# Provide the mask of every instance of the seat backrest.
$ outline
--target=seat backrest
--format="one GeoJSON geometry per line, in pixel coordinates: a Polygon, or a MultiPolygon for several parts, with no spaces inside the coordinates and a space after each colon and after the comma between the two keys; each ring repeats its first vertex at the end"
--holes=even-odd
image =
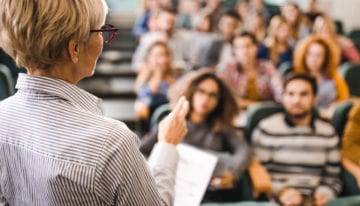
{"type": "Polygon", "coordinates": [[[344,63],[346,64],[341,65],[340,69],[340,73],[343,78],[344,78],[348,85],[350,94],[352,96],[360,97],[360,64],[344,63]]]}
{"type": "Polygon", "coordinates": [[[351,31],[350,31],[348,35],[348,36],[353,42],[358,50],[360,50],[360,31],[359,29],[355,29],[351,31]]]}
{"type": "Polygon", "coordinates": [[[250,105],[246,112],[247,117],[247,121],[245,127],[245,137],[247,138],[248,142],[251,142],[251,136],[254,130],[262,119],[266,118],[273,114],[284,111],[283,107],[279,104],[274,102],[259,102],[261,103],[257,103],[250,105]]]}
{"type": "Polygon", "coordinates": [[[2,100],[14,94],[14,86],[13,79],[11,75],[10,70],[6,65],[2,64],[0,64],[0,100],[2,100]]]}
{"type": "Polygon", "coordinates": [[[293,67],[291,62],[284,62],[280,64],[278,68],[278,70],[282,78],[285,79],[288,74],[292,72],[293,72],[293,67]]]}
{"type": "Polygon", "coordinates": [[[331,122],[340,138],[342,137],[344,129],[348,119],[348,115],[351,109],[354,104],[352,101],[345,101],[338,105],[337,105],[334,113],[332,117],[331,122]]]}
{"type": "Polygon", "coordinates": [[[170,104],[166,103],[168,104],[164,104],[156,108],[154,112],[152,114],[150,120],[150,129],[155,127],[163,118],[171,112],[170,105],[170,104]]]}
{"type": "Polygon", "coordinates": [[[344,29],[343,22],[339,19],[335,19],[334,21],[336,28],[336,33],[343,35],[344,33],[344,29]]]}

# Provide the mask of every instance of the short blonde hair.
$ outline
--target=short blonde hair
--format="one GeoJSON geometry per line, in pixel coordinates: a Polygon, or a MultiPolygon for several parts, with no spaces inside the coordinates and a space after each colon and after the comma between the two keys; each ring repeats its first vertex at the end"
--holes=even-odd
{"type": "Polygon", "coordinates": [[[107,11],[105,0],[18,0],[0,0],[0,45],[16,62],[20,66],[24,66],[28,68],[47,69],[52,65],[63,62],[68,58],[67,49],[67,45],[71,39],[75,39],[85,42],[90,38],[90,29],[96,29],[104,22],[107,11]]]}

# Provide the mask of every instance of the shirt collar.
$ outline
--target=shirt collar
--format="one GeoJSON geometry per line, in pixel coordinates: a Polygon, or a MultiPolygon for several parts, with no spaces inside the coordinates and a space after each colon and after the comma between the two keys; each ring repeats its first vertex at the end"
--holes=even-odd
{"type": "Polygon", "coordinates": [[[17,81],[16,88],[20,90],[36,91],[59,97],[68,101],[73,105],[83,110],[98,114],[102,114],[100,106],[101,100],[93,95],[80,88],[75,85],[68,83],[62,80],[47,77],[39,76],[34,76],[20,73],[17,81]]]}
{"type": "MultiPolygon", "coordinates": [[[[288,113],[286,111],[285,114],[285,118],[284,116],[286,124],[290,127],[295,127],[297,126],[291,119],[288,113]]],[[[315,124],[316,114],[315,116],[314,112],[312,112],[311,121],[309,127],[310,125],[310,128],[314,130],[315,128],[315,124]]]]}

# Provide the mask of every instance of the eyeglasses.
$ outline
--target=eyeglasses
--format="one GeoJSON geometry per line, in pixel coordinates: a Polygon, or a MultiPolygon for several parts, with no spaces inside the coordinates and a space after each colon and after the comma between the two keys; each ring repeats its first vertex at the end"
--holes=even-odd
{"type": "Polygon", "coordinates": [[[117,34],[118,29],[113,26],[114,25],[108,24],[106,24],[102,26],[101,29],[94,29],[89,31],[92,32],[102,32],[103,39],[105,44],[108,44],[112,42],[115,38],[117,34]]]}
{"type": "Polygon", "coordinates": [[[200,88],[197,88],[195,91],[195,92],[200,94],[202,95],[206,95],[212,99],[217,100],[221,97],[220,96],[218,93],[214,92],[208,92],[200,88]]]}

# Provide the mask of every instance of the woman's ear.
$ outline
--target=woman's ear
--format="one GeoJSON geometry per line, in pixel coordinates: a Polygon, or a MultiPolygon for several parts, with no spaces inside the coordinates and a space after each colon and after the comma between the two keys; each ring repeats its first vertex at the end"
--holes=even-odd
{"type": "Polygon", "coordinates": [[[72,62],[76,64],[79,60],[79,45],[78,41],[77,41],[73,39],[71,39],[68,44],[68,52],[72,62]]]}

